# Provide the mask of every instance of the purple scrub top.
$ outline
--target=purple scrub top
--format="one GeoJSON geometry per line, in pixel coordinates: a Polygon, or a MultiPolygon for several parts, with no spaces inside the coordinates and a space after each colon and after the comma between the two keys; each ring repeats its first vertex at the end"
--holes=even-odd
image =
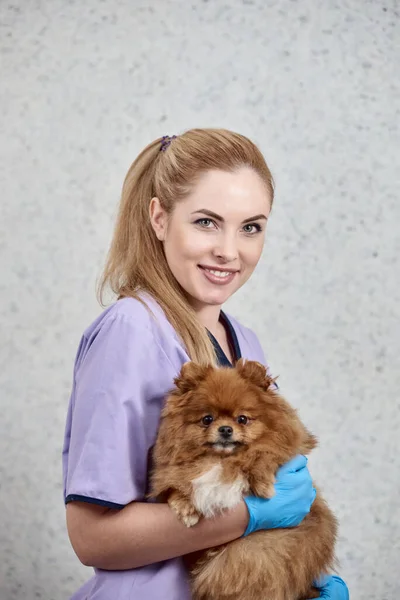
{"type": "MultiPolygon", "coordinates": [[[[119,509],[134,501],[145,501],[148,479],[148,459],[156,437],[162,407],[166,396],[173,386],[173,379],[178,375],[182,365],[190,359],[177,335],[158,303],[145,292],[141,297],[154,314],[154,319],[143,304],[136,299],[128,298],[119,300],[103,312],[83,334],[75,360],[73,386],[68,409],[63,450],[64,503],[77,500],[119,509]]],[[[94,570],[94,576],[73,595],[71,600],[187,600],[191,598],[187,575],[181,557],[132,570],[114,571],[94,570]]],[[[221,320],[227,330],[235,356],[266,363],[262,348],[254,332],[238,323],[235,319],[221,312],[221,320]]],[[[230,364],[211,335],[220,365],[230,364]]]]}

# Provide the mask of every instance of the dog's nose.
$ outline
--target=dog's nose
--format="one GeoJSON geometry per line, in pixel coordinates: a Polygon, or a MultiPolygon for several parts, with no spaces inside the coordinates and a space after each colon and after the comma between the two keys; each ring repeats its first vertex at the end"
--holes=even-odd
{"type": "Polygon", "coordinates": [[[232,427],[228,426],[220,426],[218,430],[218,431],[222,437],[227,438],[231,437],[233,431],[232,427]]]}

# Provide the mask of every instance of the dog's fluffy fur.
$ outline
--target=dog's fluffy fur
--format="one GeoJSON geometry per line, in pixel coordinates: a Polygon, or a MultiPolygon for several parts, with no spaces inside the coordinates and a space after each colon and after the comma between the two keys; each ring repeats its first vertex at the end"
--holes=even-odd
{"type": "MultiPolygon", "coordinates": [[[[296,412],[274,388],[273,381],[259,362],[239,360],[235,368],[202,367],[194,363],[186,363],[175,381],[176,387],[166,401],[154,450],[151,495],[167,502],[186,526],[193,526],[203,517],[210,517],[237,504],[246,493],[269,499],[274,493],[275,475],[277,468],[298,454],[308,454],[317,444],[316,439],[303,425],[296,412]]],[[[190,563],[193,598],[197,600],[297,600],[319,597],[319,593],[312,585],[315,579],[333,568],[337,522],[318,491],[310,512],[297,527],[256,532],[219,547],[197,553],[190,563]]]]}

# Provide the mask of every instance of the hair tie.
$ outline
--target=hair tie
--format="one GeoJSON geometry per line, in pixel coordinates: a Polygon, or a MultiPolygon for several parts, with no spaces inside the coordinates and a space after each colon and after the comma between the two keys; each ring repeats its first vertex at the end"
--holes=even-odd
{"type": "Polygon", "coordinates": [[[171,141],[177,137],[176,135],[170,136],[167,135],[162,137],[161,145],[160,147],[160,151],[165,151],[171,143],[171,141]]]}

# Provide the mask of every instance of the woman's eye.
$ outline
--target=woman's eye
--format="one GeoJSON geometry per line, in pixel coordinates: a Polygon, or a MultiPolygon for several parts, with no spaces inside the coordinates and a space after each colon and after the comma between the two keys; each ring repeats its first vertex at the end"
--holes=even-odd
{"type": "Polygon", "coordinates": [[[248,423],[248,417],[244,416],[245,415],[241,415],[237,418],[237,422],[244,425],[248,423]]]}
{"type": "Polygon", "coordinates": [[[195,224],[197,224],[205,228],[209,228],[214,224],[212,220],[207,218],[203,218],[195,221],[195,224]]]}
{"type": "Polygon", "coordinates": [[[213,418],[212,415],[207,415],[202,418],[202,423],[207,426],[211,424],[213,422],[213,418]]]}
{"type": "Polygon", "coordinates": [[[259,223],[254,223],[252,224],[246,224],[243,229],[244,229],[245,233],[252,234],[254,234],[262,231],[261,225],[257,224],[259,223]]]}

